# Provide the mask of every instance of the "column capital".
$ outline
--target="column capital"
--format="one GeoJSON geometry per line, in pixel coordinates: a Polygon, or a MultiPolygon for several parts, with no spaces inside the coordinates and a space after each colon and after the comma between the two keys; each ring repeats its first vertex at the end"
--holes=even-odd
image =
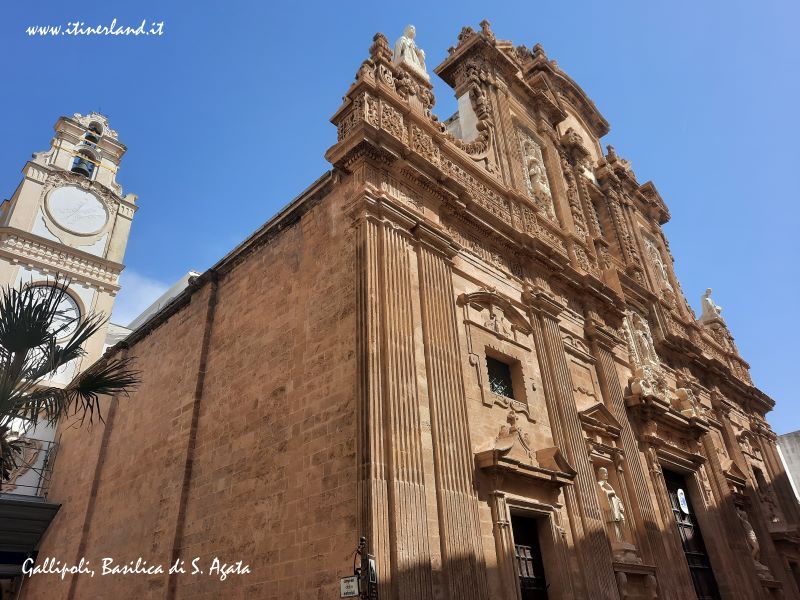
{"type": "Polygon", "coordinates": [[[592,316],[588,316],[585,321],[585,332],[588,339],[597,343],[604,348],[610,351],[618,345],[625,343],[616,333],[611,330],[600,320],[592,316]]]}
{"type": "Polygon", "coordinates": [[[419,245],[435,252],[443,254],[450,260],[457,255],[461,247],[458,243],[449,238],[446,234],[422,222],[418,222],[413,227],[411,231],[419,245]]]}
{"type": "Polygon", "coordinates": [[[525,305],[538,314],[549,317],[556,320],[565,308],[564,304],[557,299],[549,292],[538,286],[528,287],[522,294],[522,300],[525,305]]]}

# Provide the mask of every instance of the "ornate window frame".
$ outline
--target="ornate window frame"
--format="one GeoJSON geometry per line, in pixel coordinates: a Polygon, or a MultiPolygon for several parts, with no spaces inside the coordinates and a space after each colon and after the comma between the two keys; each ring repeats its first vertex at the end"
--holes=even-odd
{"type": "Polygon", "coordinates": [[[475,370],[482,402],[486,406],[498,405],[524,415],[530,423],[536,422],[531,410],[536,387],[534,378],[532,330],[527,318],[507,299],[501,296],[493,289],[482,289],[475,292],[461,294],[457,300],[462,309],[470,364],[475,370]],[[490,387],[486,360],[487,356],[510,363],[515,395],[513,399],[493,393],[490,387]]]}

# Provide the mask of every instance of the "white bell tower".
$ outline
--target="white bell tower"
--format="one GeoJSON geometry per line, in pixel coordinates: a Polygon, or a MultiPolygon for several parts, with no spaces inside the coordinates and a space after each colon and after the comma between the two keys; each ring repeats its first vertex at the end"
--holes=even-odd
{"type": "MultiPolygon", "coordinates": [[[[124,195],[115,178],[125,149],[103,115],[91,113],[85,116],[61,117],[55,125],[55,136],[48,151],[36,153],[23,169],[23,179],[11,198],[0,204],[0,285],[45,285],[56,276],[70,280],[69,295],[63,308],[82,318],[92,312],[110,315],[119,286],[119,277],[132,219],[137,208],[135,194],[124,195]]],[[[106,332],[104,328],[88,342],[86,356],[77,364],[70,364],[56,375],[52,383],[66,383],[101,356],[106,332]]]]}

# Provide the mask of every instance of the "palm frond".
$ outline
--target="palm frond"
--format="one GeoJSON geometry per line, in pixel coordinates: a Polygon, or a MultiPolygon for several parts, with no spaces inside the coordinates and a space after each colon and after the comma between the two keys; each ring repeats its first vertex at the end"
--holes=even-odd
{"type": "Polygon", "coordinates": [[[7,352],[19,355],[48,342],[51,338],[60,336],[72,323],[68,319],[57,324],[57,317],[62,316],[59,306],[65,296],[68,282],[56,280],[49,286],[28,286],[18,289],[7,286],[0,291],[0,346],[7,352]]]}
{"type": "Polygon", "coordinates": [[[100,362],[83,373],[68,386],[64,390],[68,398],[68,406],[72,406],[75,413],[82,412],[81,423],[88,415],[90,424],[96,411],[99,419],[103,420],[99,401],[101,395],[111,396],[119,394],[127,395],[137,387],[140,382],[140,372],[131,368],[133,357],[105,362],[100,362]]]}
{"type": "Polygon", "coordinates": [[[39,347],[40,356],[35,365],[31,364],[31,371],[27,377],[37,380],[46,377],[54,372],[60,367],[79,357],[85,355],[84,345],[108,320],[101,315],[90,315],[77,325],[74,331],[62,344],[57,343],[56,335],[39,347]]]}
{"type": "Polygon", "coordinates": [[[34,428],[42,419],[53,424],[60,416],[68,413],[70,406],[70,398],[66,389],[48,386],[40,386],[35,389],[16,395],[10,403],[6,414],[12,418],[24,420],[34,428]]]}
{"type": "Polygon", "coordinates": [[[103,315],[91,314],[78,321],[61,308],[70,282],[56,280],[45,285],[25,286],[18,289],[7,287],[0,290],[0,481],[7,479],[21,450],[13,441],[8,424],[19,418],[34,427],[41,419],[53,423],[62,416],[81,413],[81,423],[88,417],[91,423],[95,415],[102,421],[101,397],[127,394],[138,385],[141,373],[131,368],[133,359],[101,360],[76,378],[64,388],[42,385],[60,368],[86,355],[85,345],[108,321],[103,315]]]}

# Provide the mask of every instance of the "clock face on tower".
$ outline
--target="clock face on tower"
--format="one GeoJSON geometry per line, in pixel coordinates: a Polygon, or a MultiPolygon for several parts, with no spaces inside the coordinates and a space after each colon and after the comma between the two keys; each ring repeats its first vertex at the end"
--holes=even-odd
{"type": "MultiPolygon", "coordinates": [[[[59,339],[69,336],[76,330],[79,324],[81,313],[79,306],[73,297],[69,293],[64,293],[57,307],[55,316],[49,329],[52,334],[55,330],[60,330],[58,335],[59,339]]],[[[37,300],[48,297],[51,293],[51,286],[44,284],[31,285],[33,295],[37,300]]]]}
{"type": "Polygon", "coordinates": [[[108,218],[108,214],[103,204],[94,194],[73,186],[58,187],[50,193],[47,203],[48,213],[58,226],[68,231],[81,235],[87,235],[97,233],[104,227],[108,218]]]}

